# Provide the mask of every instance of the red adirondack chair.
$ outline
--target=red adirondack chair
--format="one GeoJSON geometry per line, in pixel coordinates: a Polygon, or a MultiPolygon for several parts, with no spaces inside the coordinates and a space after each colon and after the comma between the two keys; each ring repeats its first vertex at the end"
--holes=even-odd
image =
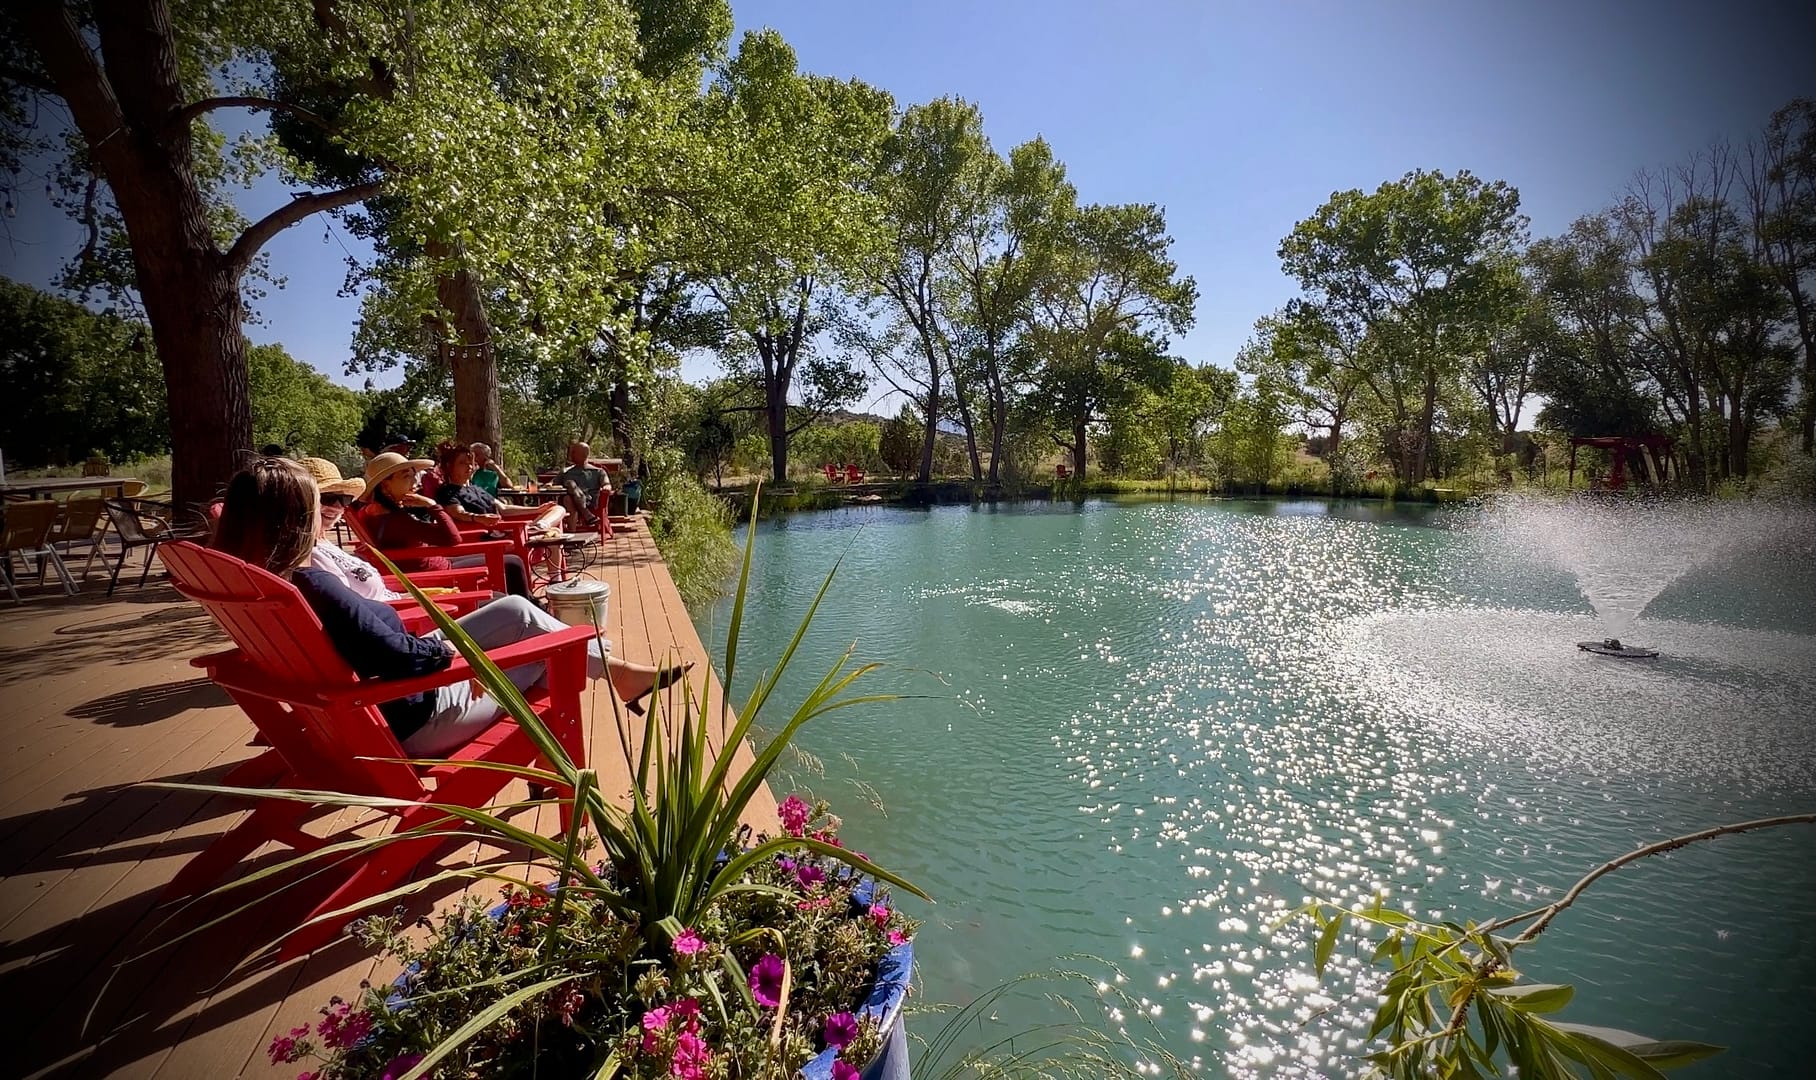
{"type": "MultiPolygon", "coordinates": [[[[313,611],[291,583],[229,556],[185,542],[168,544],[162,553],[175,588],[207,609],[238,648],[192,660],[234,698],[272,748],[262,759],[272,777],[261,786],[387,797],[407,804],[391,811],[393,833],[422,829],[422,837],[388,843],[353,862],[344,880],[303,919],[346,908],[397,886],[441,843],[437,833],[459,824],[431,804],[482,806],[513,778],[506,772],[460,766],[461,761],[537,766],[540,755],[520,726],[506,718],[454,753],[448,764],[420,767],[400,762],[406,755],[377,708],[378,703],[469,679],[473,671],[459,656],[442,672],[406,679],[361,681],[333,649],[313,611]]],[[[184,867],[166,889],[167,900],[197,895],[269,840],[307,853],[329,842],[302,829],[308,821],[337,808],[268,798],[184,867]]],[[[580,710],[591,628],[573,628],[493,651],[489,655],[504,668],[540,660],[548,663],[547,690],[532,692],[528,699],[576,765],[586,762],[580,710]]],[[[303,954],[335,937],[339,920],[299,927],[281,945],[282,959],[303,954]]],[[[255,770],[243,766],[234,776],[243,784],[255,770]]],[[[570,808],[562,807],[564,830],[570,808]]]]}
{"type": "Polygon", "coordinates": [[[847,484],[855,484],[862,483],[865,479],[866,474],[860,467],[855,464],[848,464],[845,470],[845,478],[847,484]]]}
{"type": "Polygon", "coordinates": [[[840,482],[841,476],[841,471],[839,465],[828,463],[823,465],[825,476],[829,483],[836,483],[840,482]]]}
{"type": "MultiPolygon", "coordinates": [[[[512,551],[512,540],[469,540],[457,545],[438,547],[412,547],[387,550],[382,552],[395,563],[435,557],[460,558],[477,554],[486,556],[486,586],[499,593],[507,591],[504,554],[512,551]]],[[[370,552],[381,551],[374,543],[366,521],[357,508],[342,516],[359,543],[364,557],[371,558],[370,552]]],[[[420,585],[425,583],[413,572],[410,577],[420,585]]],[[[521,544],[524,535],[520,530],[516,539],[521,544]]],[[[529,564],[525,553],[518,552],[525,560],[526,568],[529,564]]]]}

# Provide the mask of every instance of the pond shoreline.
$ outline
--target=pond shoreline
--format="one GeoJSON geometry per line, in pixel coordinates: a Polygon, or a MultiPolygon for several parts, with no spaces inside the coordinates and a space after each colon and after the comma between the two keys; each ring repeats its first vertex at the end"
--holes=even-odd
{"type": "MultiPolygon", "coordinates": [[[[1341,494],[1319,485],[1214,485],[1204,481],[1178,483],[1088,478],[1082,481],[1019,485],[965,481],[937,481],[925,484],[903,480],[846,485],[763,487],[761,515],[878,505],[914,507],[982,503],[1062,502],[1111,497],[1167,499],[1323,499],[1340,502],[1357,501],[1438,505],[1467,501],[1475,493],[1457,488],[1425,488],[1397,491],[1383,485],[1341,494]]],[[[731,506],[738,520],[747,518],[754,486],[716,489],[714,493],[731,506]]]]}

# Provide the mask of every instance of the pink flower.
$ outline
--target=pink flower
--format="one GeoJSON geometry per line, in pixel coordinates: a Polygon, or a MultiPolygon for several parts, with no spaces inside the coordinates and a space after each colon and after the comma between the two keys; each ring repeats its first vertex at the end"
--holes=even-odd
{"type": "Polygon", "coordinates": [[[690,956],[699,953],[704,947],[704,941],[695,931],[690,928],[685,930],[673,940],[673,950],[678,955],[690,956]]]}
{"type": "Polygon", "coordinates": [[[268,1053],[273,1064],[291,1063],[296,1061],[309,1051],[308,1037],[311,1029],[305,1025],[292,1029],[287,1035],[275,1037],[268,1049],[268,1053]]]}
{"type": "Polygon", "coordinates": [[[570,985],[563,990],[555,1002],[555,1011],[565,1026],[572,1026],[576,1015],[585,1004],[586,997],[583,991],[577,986],[570,985]]]}
{"type": "Polygon", "coordinates": [[[372,1027],[373,1017],[366,1011],[353,1012],[351,1003],[341,1002],[327,1012],[317,1026],[316,1031],[330,1049],[350,1049],[364,1039],[372,1027]]]}
{"type": "Polygon", "coordinates": [[[831,1047],[842,1050],[859,1036],[859,1026],[856,1017],[850,1011],[829,1015],[825,1021],[823,1033],[825,1043],[831,1047]]]}
{"type": "Polygon", "coordinates": [[[670,1021],[670,1009],[666,1007],[659,1007],[646,1011],[640,1023],[645,1031],[659,1031],[666,1030],[670,1021]]]}
{"type": "Polygon", "coordinates": [[[315,1072],[311,1071],[298,1074],[296,1080],[319,1080],[319,1074],[315,1072]]]}
{"type": "Polygon", "coordinates": [[[902,945],[908,941],[908,937],[899,930],[892,930],[888,932],[887,939],[889,945],[894,946],[902,945]]]}
{"type": "Polygon", "coordinates": [[[704,1067],[710,1060],[711,1054],[706,1042],[697,1034],[689,1029],[677,1037],[671,1065],[671,1073],[682,1080],[701,1080],[704,1076],[704,1067]]]}
{"type": "Polygon", "coordinates": [[[762,1006],[775,1007],[779,1004],[785,969],[782,957],[772,953],[762,957],[750,972],[749,982],[753,997],[762,1006]]]}
{"type": "Polygon", "coordinates": [[[885,927],[891,915],[891,909],[881,903],[872,903],[867,912],[879,929],[885,927]]]}
{"type": "Polygon", "coordinates": [[[783,828],[790,836],[799,837],[804,835],[806,826],[812,815],[812,807],[797,796],[790,794],[778,807],[778,815],[783,828]]]}
{"type": "Polygon", "coordinates": [[[813,911],[824,910],[832,906],[834,899],[830,896],[820,896],[799,900],[796,905],[798,911],[813,911]]]}
{"type": "Polygon", "coordinates": [[[698,1000],[687,998],[673,1002],[669,1009],[674,1018],[690,1027],[696,1027],[701,1009],[698,1000]]]}
{"type": "Polygon", "coordinates": [[[860,1071],[855,1067],[841,1060],[835,1060],[832,1069],[832,1080],[860,1080],[860,1071]]]}
{"type": "Polygon", "coordinates": [[[379,1080],[401,1080],[412,1069],[422,1061],[424,1055],[417,1053],[405,1053],[394,1058],[386,1065],[379,1080]]]}
{"type": "Polygon", "coordinates": [[[802,863],[796,870],[797,881],[803,890],[810,890],[816,885],[824,881],[826,876],[824,870],[817,866],[802,863]]]}

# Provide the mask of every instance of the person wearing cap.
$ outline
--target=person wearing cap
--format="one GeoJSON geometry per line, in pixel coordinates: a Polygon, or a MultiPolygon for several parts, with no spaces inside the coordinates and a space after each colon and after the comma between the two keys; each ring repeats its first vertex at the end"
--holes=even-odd
{"type": "MultiPolygon", "coordinates": [[[[374,456],[365,466],[365,491],[355,511],[375,547],[387,552],[418,547],[446,547],[463,543],[457,524],[447,510],[417,490],[417,475],[433,463],[425,459],[410,459],[389,451],[374,456]]],[[[485,565],[485,557],[478,554],[451,559],[436,557],[396,560],[403,570],[431,570],[485,565]]],[[[528,570],[517,554],[505,554],[506,593],[529,597],[528,570]]]]}
{"type": "MultiPolygon", "coordinates": [[[[408,633],[394,608],[351,592],[336,575],[315,565],[320,518],[318,489],[310,471],[295,461],[261,458],[235,475],[228,485],[221,520],[209,546],[289,581],[313,610],[335,652],[363,679],[409,678],[447,669],[457,651],[438,631],[421,636],[408,633]]],[[[467,679],[454,684],[384,702],[377,707],[407,755],[414,757],[446,757],[505,717],[505,708],[467,679]]],[[[506,596],[460,618],[457,625],[482,649],[496,649],[566,628],[523,597],[506,596]]],[[[625,662],[610,655],[610,642],[598,637],[587,645],[589,677],[608,679],[629,710],[641,713],[643,698],[681,678],[692,665],[663,668],[625,662]]],[[[504,673],[524,694],[541,684],[546,675],[546,664],[540,661],[507,669],[504,673]]]]}

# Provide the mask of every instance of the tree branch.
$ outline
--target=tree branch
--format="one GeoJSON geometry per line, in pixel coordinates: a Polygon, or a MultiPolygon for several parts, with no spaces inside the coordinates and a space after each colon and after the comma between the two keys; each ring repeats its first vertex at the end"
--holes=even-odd
{"type": "Polygon", "coordinates": [[[289,203],[275,210],[246,229],[235,242],[225,257],[229,270],[236,275],[243,272],[266,242],[288,227],[316,213],[353,204],[377,194],[381,188],[380,182],[370,182],[328,192],[298,195],[289,203]]]}
{"type": "Polygon", "coordinates": [[[61,98],[61,92],[55,83],[46,75],[13,65],[0,64],[0,82],[12,82],[36,91],[61,98]]]}
{"type": "Polygon", "coordinates": [[[185,127],[208,112],[225,108],[242,108],[286,112],[299,118],[326,132],[334,133],[338,130],[318,114],[295,104],[267,98],[248,96],[225,96],[202,99],[185,106],[175,114],[171,123],[176,127],[185,127]]]}

